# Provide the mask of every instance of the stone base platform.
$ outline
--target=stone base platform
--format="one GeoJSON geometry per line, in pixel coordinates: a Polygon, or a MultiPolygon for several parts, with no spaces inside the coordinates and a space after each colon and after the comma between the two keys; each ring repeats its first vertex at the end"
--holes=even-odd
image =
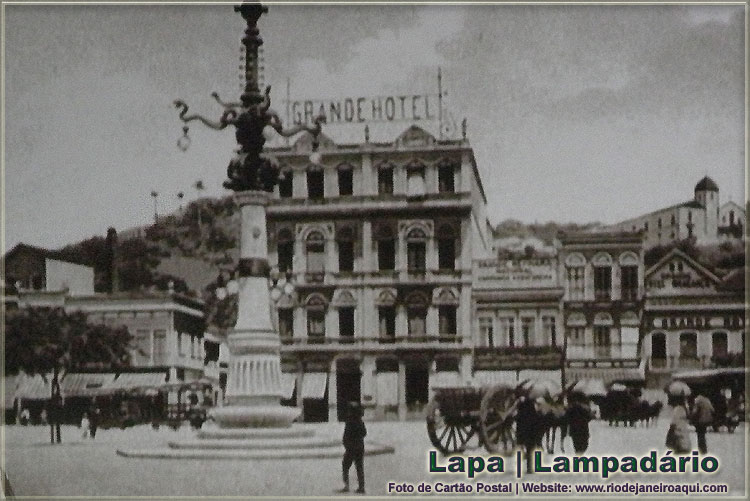
{"type": "MultiPolygon", "coordinates": [[[[314,429],[301,426],[293,426],[289,428],[251,428],[241,429],[211,428],[197,431],[197,439],[167,442],[167,446],[152,449],[116,450],[117,454],[124,457],[151,459],[313,459],[343,457],[344,450],[339,437],[334,437],[327,434],[316,436],[314,429]]],[[[395,450],[391,446],[365,441],[365,455],[393,454],[395,450]]]]}
{"type": "MultiPolygon", "coordinates": [[[[264,460],[277,459],[307,459],[342,458],[344,453],[343,446],[339,445],[335,447],[252,449],[193,449],[171,448],[131,450],[116,450],[117,454],[124,457],[148,459],[231,459],[241,460],[248,459],[264,460]]],[[[365,442],[365,456],[385,454],[391,454],[395,452],[393,447],[385,445],[365,442]]]]}

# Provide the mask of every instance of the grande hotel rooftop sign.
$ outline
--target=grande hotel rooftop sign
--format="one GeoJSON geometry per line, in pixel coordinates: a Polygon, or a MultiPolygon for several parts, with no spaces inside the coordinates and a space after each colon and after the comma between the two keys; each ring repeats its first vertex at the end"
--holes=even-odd
{"type": "Polygon", "coordinates": [[[291,121],[295,124],[311,124],[314,118],[320,115],[325,115],[328,124],[346,123],[418,121],[440,119],[441,98],[440,94],[410,94],[404,95],[366,97],[350,97],[335,99],[312,99],[288,101],[288,110],[291,121]]]}

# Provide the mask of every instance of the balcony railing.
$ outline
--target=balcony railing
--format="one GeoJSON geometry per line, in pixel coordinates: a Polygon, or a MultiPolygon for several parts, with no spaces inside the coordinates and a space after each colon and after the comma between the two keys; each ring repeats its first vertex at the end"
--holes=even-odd
{"type": "Polygon", "coordinates": [[[399,345],[443,343],[461,344],[463,339],[461,336],[451,335],[438,335],[410,336],[405,336],[384,337],[380,336],[360,337],[306,337],[282,338],[280,343],[284,346],[309,346],[316,345],[339,346],[349,346],[354,345],[360,347],[370,345],[399,345]]]}
{"type": "Polygon", "coordinates": [[[726,366],[726,361],[731,357],[735,357],[741,364],[742,360],[742,355],[738,353],[732,353],[727,356],[717,360],[716,358],[704,355],[702,356],[680,356],[670,355],[665,358],[660,358],[648,357],[648,367],[651,369],[701,369],[722,366],[722,360],[726,366]]]}

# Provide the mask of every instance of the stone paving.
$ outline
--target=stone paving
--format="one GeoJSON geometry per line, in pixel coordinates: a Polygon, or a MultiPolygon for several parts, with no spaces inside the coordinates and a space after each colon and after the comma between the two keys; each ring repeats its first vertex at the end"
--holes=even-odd
{"type": "MultiPolygon", "coordinates": [[[[49,445],[49,429],[45,427],[5,426],[5,468],[15,495],[51,497],[56,496],[281,496],[332,496],[341,485],[339,459],[247,460],[137,459],[118,456],[115,451],[124,448],[159,448],[171,441],[195,439],[196,433],[185,427],[177,431],[165,428],[154,430],[145,425],[125,430],[101,430],[95,440],[81,438],[80,430],[71,426],[64,427],[62,445],[49,445]]],[[[437,475],[427,473],[428,452],[431,448],[424,422],[367,422],[369,440],[393,446],[396,454],[366,457],[367,495],[387,495],[388,482],[480,482],[491,483],[515,481],[515,459],[511,458],[504,474],[483,474],[471,480],[460,474],[437,475]]],[[[744,495],[746,465],[745,460],[747,425],[733,433],[710,433],[708,437],[709,451],[720,459],[719,473],[707,475],[630,475],[616,474],[608,479],[614,482],[708,482],[729,484],[731,495],[744,495]]],[[[664,416],[653,428],[611,428],[600,422],[592,422],[592,439],[587,455],[643,455],[653,448],[662,452],[668,421],[664,416]]],[[[554,482],[605,482],[596,476],[556,475],[536,474],[522,480],[554,482]]],[[[341,436],[343,423],[309,425],[320,435],[341,436]]],[[[488,455],[482,450],[467,450],[466,455],[488,455]]],[[[352,467],[351,478],[355,486],[355,473],[352,467]]],[[[572,449],[569,440],[565,447],[572,449]]]]}

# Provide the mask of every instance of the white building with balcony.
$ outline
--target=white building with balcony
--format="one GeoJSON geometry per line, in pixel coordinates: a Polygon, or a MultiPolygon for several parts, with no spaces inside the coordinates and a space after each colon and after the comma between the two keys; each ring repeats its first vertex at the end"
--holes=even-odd
{"type": "Polygon", "coordinates": [[[347,401],[361,401],[369,417],[402,419],[418,415],[436,386],[460,384],[471,379],[471,321],[472,259],[487,255],[490,244],[485,210],[486,200],[472,150],[466,140],[438,140],[418,127],[411,127],[392,142],[337,145],[321,137],[322,166],[309,163],[310,137],[303,134],[293,146],[268,149],[279,162],[286,179],[277,187],[276,198],[267,209],[270,265],[295,287],[291,294],[280,294],[274,308],[282,343],[282,361],[290,400],[302,408],[306,421],[342,418],[347,401]]]}

